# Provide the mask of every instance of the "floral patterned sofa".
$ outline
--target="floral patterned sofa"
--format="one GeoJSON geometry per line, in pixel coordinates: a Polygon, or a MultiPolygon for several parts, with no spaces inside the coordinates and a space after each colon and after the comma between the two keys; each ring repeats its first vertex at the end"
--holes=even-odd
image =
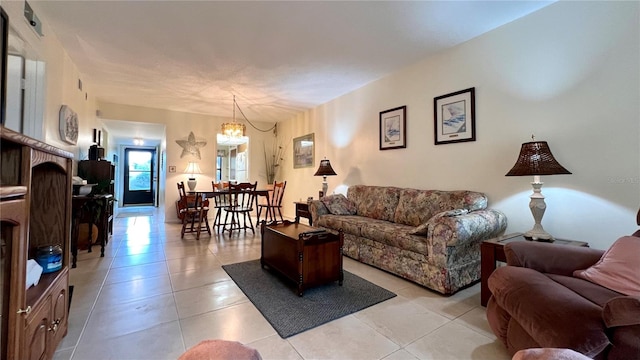
{"type": "Polygon", "coordinates": [[[309,206],[314,226],[336,231],[340,229],[344,231],[344,255],[392,273],[444,294],[450,294],[480,279],[480,242],[501,235],[507,227],[506,216],[501,212],[487,208],[487,197],[481,193],[469,191],[454,191],[420,190],[405,188],[358,185],[348,187],[347,197],[341,194],[329,196],[310,202],[309,206]]]}

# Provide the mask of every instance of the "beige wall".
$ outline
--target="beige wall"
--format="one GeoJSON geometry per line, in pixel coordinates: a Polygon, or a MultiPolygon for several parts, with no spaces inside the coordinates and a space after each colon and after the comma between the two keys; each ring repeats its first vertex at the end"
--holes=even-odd
{"type": "MultiPolygon", "coordinates": [[[[203,174],[197,176],[198,188],[211,188],[211,181],[215,179],[216,143],[216,136],[220,129],[222,123],[231,119],[197,114],[107,103],[99,103],[100,116],[105,119],[143,122],[164,124],[166,128],[166,141],[161,150],[165,151],[166,161],[160,175],[166,182],[166,186],[161,186],[160,205],[166,204],[165,209],[165,217],[167,222],[176,221],[174,203],[178,198],[176,183],[182,181],[186,183],[188,176],[182,172],[190,161],[198,161],[203,174]],[[203,139],[207,144],[201,148],[201,160],[189,154],[182,157],[182,149],[175,140],[185,140],[192,131],[198,140],[203,139]],[[168,166],[176,166],[177,173],[167,173],[168,166]]],[[[273,137],[272,132],[261,132],[247,125],[247,134],[249,138],[248,163],[250,167],[249,176],[250,181],[266,185],[266,178],[263,153],[263,141],[269,143],[273,137]]],[[[259,129],[268,129],[272,127],[273,123],[254,122],[259,129]]]]}
{"type": "Polygon", "coordinates": [[[635,230],[635,214],[640,204],[640,32],[637,2],[560,2],[417,64],[399,71],[292,119],[279,128],[280,138],[290,138],[314,132],[316,141],[316,168],[293,169],[290,150],[287,156],[284,177],[288,182],[285,197],[285,214],[293,216],[293,201],[317,195],[322,180],[313,176],[320,158],[327,156],[338,175],[329,178],[329,192],[344,192],[352,184],[388,185],[426,189],[470,189],[488,193],[490,206],[505,212],[509,220],[509,232],[529,230],[534,223],[528,206],[532,178],[503,176],[515,163],[521,144],[530,140],[531,134],[548,142],[555,156],[573,175],[543,176],[547,207],[543,222],[545,229],[555,236],[588,241],[594,248],[606,248],[616,239],[635,230]],[[433,97],[475,86],[477,141],[434,146],[433,97]],[[407,149],[379,151],[378,112],[403,105],[407,106],[407,149]]]}
{"type": "MultiPolygon", "coordinates": [[[[41,61],[45,63],[46,70],[45,89],[42,130],[44,136],[40,140],[73,153],[75,157],[74,163],[79,159],[86,159],[89,147],[92,143],[92,129],[102,127],[96,117],[96,101],[91,89],[91,82],[89,78],[84,78],[67,54],[46,22],[43,20],[43,32],[45,36],[39,38],[23,16],[24,1],[2,1],[2,6],[8,14],[10,26],[24,44],[24,51],[28,59],[41,61]],[[79,136],[77,145],[71,145],[62,141],[59,132],[59,111],[62,105],[67,105],[78,114],[79,124],[79,136]],[[83,81],[83,91],[78,89],[78,79],[83,81]]],[[[74,172],[78,171],[74,165],[74,172]]]]}
{"type": "MultiPolygon", "coordinates": [[[[589,241],[593,248],[606,248],[619,236],[636,230],[635,214],[640,203],[640,47],[639,4],[635,2],[558,2],[535,13],[393,74],[286,121],[279,126],[278,139],[289,144],[278,179],[288,180],[284,213],[293,218],[293,201],[316,195],[322,180],[313,176],[316,168],[292,169],[292,138],[314,132],[316,165],[326,155],[339,175],[329,178],[329,192],[343,192],[352,184],[392,185],[425,189],[469,189],[487,192],[491,206],[505,212],[509,219],[509,231],[527,231],[533,223],[527,204],[531,190],[529,177],[503,177],[515,161],[521,143],[528,141],[532,133],[540,140],[548,141],[556,157],[573,175],[543,177],[548,208],[542,225],[555,236],[589,241]],[[433,97],[469,87],[476,87],[477,142],[433,146],[433,97]],[[407,104],[407,149],[378,151],[378,112],[407,104]]],[[[203,159],[203,182],[210,182],[214,175],[215,133],[224,119],[181,113],[97,103],[91,91],[91,79],[83,78],[44,22],[45,38],[37,38],[22,17],[22,1],[2,1],[12,25],[47,66],[45,121],[45,141],[84,157],[90,144],[92,129],[102,127],[95,114],[98,107],[106,119],[166,123],[166,164],[184,168],[189,159],[181,158],[175,139],[186,137],[190,131],[208,139],[207,160],[203,159]],[[76,147],[62,143],[58,135],[58,110],[64,104],[71,106],[80,116],[80,139],[76,147]],[[77,90],[77,78],[83,79],[84,91],[77,90]]],[[[186,178],[183,173],[167,174],[166,183],[167,220],[173,218],[173,201],[177,196],[172,184],[186,178]]],[[[264,172],[261,144],[254,141],[251,146],[250,164],[262,164],[250,177],[262,181],[264,172]]],[[[270,134],[255,133],[248,127],[251,138],[270,140],[270,134]]]]}

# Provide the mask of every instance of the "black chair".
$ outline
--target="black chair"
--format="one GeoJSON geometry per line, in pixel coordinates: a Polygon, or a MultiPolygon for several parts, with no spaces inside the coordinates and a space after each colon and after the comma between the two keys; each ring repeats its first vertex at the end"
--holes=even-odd
{"type": "Polygon", "coordinates": [[[227,225],[229,228],[229,234],[231,235],[234,230],[242,230],[251,229],[255,235],[255,230],[252,222],[251,215],[254,209],[255,193],[257,186],[257,180],[254,184],[248,183],[230,184],[229,189],[226,193],[227,197],[227,205],[222,208],[226,212],[225,219],[225,224],[223,228],[223,232],[227,230],[227,225]],[[242,216],[242,223],[239,221],[242,216]],[[231,220],[228,219],[231,214],[231,220]],[[247,219],[249,224],[247,226],[247,219]]]}
{"type": "Polygon", "coordinates": [[[178,204],[178,214],[182,221],[181,238],[184,238],[184,233],[196,233],[196,239],[199,239],[201,233],[204,229],[211,236],[211,232],[207,217],[209,208],[209,201],[202,195],[187,195],[185,189],[184,183],[180,181],[177,185],[180,197],[178,204]]]}
{"type": "Polygon", "coordinates": [[[270,191],[270,200],[263,203],[258,204],[258,208],[257,213],[258,222],[260,222],[260,217],[263,210],[266,210],[265,216],[265,220],[269,222],[276,221],[276,211],[277,211],[282,223],[284,220],[281,212],[283,195],[286,187],[286,181],[282,182],[275,181],[273,185],[273,191],[270,191]]]}

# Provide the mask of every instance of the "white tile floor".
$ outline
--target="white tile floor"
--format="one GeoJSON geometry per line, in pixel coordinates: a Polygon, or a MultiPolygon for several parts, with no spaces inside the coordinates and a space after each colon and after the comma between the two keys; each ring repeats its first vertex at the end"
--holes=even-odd
{"type": "Polygon", "coordinates": [[[150,217],[148,208],[123,208],[114,223],[114,233],[106,249],[104,258],[99,258],[99,251],[92,252],[80,251],[77,269],[71,269],[71,280],[74,290],[69,317],[69,332],[57,349],[54,359],[176,359],[187,349],[205,339],[223,339],[239,341],[257,349],[264,359],[510,359],[508,353],[491,332],[486,321],[485,310],[480,304],[479,283],[448,298],[374,268],[345,258],[345,269],[398,294],[395,298],[289,338],[281,339],[275,331],[223,270],[221,265],[260,258],[260,234],[201,236],[200,241],[188,233],[181,241],[179,224],[164,224],[163,212],[155,211],[150,217]]]}

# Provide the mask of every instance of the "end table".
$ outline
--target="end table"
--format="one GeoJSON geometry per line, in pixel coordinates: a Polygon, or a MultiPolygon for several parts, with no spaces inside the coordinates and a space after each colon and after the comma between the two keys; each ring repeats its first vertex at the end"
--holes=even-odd
{"type": "MultiPolygon", "coordinates": [[[[491,295],[491,293],[488,287],[488,278],[495,270],[498,261],[502,262],[506,262],[506,258],[504,250],[504,245],[511,242],[518,241],[533,241],[525,239],[522,233],[514,233],[483,241],[481,245],[481,305],[485,307],[491,295]]],[[[588,243],[585,242],[561,239],[554,239],[553,244],[588,247],[588,243]]]]}
{"type": "Polygon", "coordinates": [[[312,226],[312,219],[311,214],[309,210],[309,206],[308,202],[294,202],[296,209],[296,211],[295,222],[299,222],[301,216],[302,217],[308,219],[309,223],[309,226],[312,226]]]}

